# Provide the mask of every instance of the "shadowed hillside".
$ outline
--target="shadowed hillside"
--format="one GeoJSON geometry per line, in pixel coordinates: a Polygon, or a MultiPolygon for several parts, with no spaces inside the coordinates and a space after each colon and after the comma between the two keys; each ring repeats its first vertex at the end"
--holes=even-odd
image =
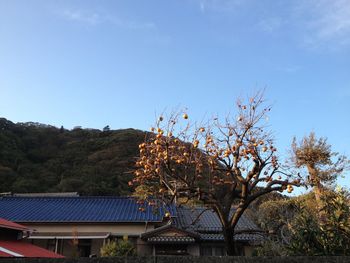
{"type": "Polygon", "coordinates": [[[134,166],[135,158],[138,154],[138,146],[144,139],[145,133],[139,130],[130,129],[118,130],[105,129],[101,131],[96,129],[86,129],[76,128],[72,130],[36,123],[19,123],[15,124],[5,119],[0,119],[0,192],[59,192],[76,191],[84,195],[123,195],[131,193],[127,183],[132,176],[131,172],[134,166]]]}

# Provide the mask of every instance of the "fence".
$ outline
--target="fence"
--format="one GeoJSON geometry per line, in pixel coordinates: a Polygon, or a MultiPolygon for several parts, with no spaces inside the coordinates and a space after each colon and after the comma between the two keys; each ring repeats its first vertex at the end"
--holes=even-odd
{"type": "Polygon", "coordinates": [[[192,257],[188,256],[184,257],[174,256],[158,256],[156,257],[126,257],[104,258],[82,258],[72,259],[68,258],[64,259],[58,259],[20,258],[0,258],[0,263],[188,263],[186,262],[195,263],[264,263],[299,263],[303,262],[310,263],[341,263],[350,262],[350,257],[192,257]]]}

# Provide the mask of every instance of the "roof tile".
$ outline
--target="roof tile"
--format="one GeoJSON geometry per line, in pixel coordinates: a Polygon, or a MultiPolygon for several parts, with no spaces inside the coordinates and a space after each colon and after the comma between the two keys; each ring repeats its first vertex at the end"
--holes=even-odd
{"type": "Polygon", "coordinates": [[[128,197],[0,197],[0,217],[9,220],[17,222],[103,222],[158,222],[162,221],[166,210],[170,211],[173,216],[177,213],[175,207],[157,208],[145,205],[145,212],[139,211],[139,206],[134,198],[128,197]]]}
{"type": "MultiPolygon", "coordinates": [[[[193,231],[199,233],[202,240],[205,241],[223,241],[224,239],[222,232],[222,226],[220,221],[217,215],[212,210],[200,207],[193,208],[187,207],[177,207],[177,217],[173,221],[175,226],[189,231],[193,231]]],[[[263,240],[264,236],[261,229],[256,226],[246,215],[242,215],[235,229],[238,233],[234,235],[235,240],[240,241],[259,241],[263,240]]]]}

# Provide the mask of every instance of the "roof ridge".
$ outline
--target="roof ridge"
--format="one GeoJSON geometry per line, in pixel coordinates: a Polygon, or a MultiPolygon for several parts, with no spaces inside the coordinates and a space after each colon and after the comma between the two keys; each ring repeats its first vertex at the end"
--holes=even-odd
{"type": "Polygon", "coordinates": [[[129,196],[0,196],[0,199],[135,199],[135,197],[129,196]]]}

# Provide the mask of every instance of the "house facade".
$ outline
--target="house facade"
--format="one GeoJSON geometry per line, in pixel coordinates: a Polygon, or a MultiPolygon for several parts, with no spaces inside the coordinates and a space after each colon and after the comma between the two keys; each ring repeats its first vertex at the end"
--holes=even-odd
{"type": "MultiPolygon", "coordinates": [[[[0,198],[0,217],[19,223],[33,230],[27,241],[33,244],[68,257],[76,257],[99,256],[101,247],[111,240],[127,239],[134,245],[138,255],[225,255],[225,250],[219,220],[211,210],[204,211],[200,208],[177,207],[173,206],[156,208],[151,205],[144,205],[142,210],[135,199],[128,197],[82,197],[78,196],[52,197],[5,196],[0,198]]],[[[236,242],[241,255],[250,255],[253,249],[263,238],[261,231],[247,218],[243,216],[239,221],[237,229],[244,230],[243,233],[235,235],[236,242]]]]}
{"type": "Polygon", "coordinates": [[[0,258],[9,258],[16,257],[25,258],[29,257],[42,258],[63,258],[63,256],[35,245],[26,242],[26,238],[30,235],[31,230],[24,226],[7,220],[0,217],[0,258]]]}

